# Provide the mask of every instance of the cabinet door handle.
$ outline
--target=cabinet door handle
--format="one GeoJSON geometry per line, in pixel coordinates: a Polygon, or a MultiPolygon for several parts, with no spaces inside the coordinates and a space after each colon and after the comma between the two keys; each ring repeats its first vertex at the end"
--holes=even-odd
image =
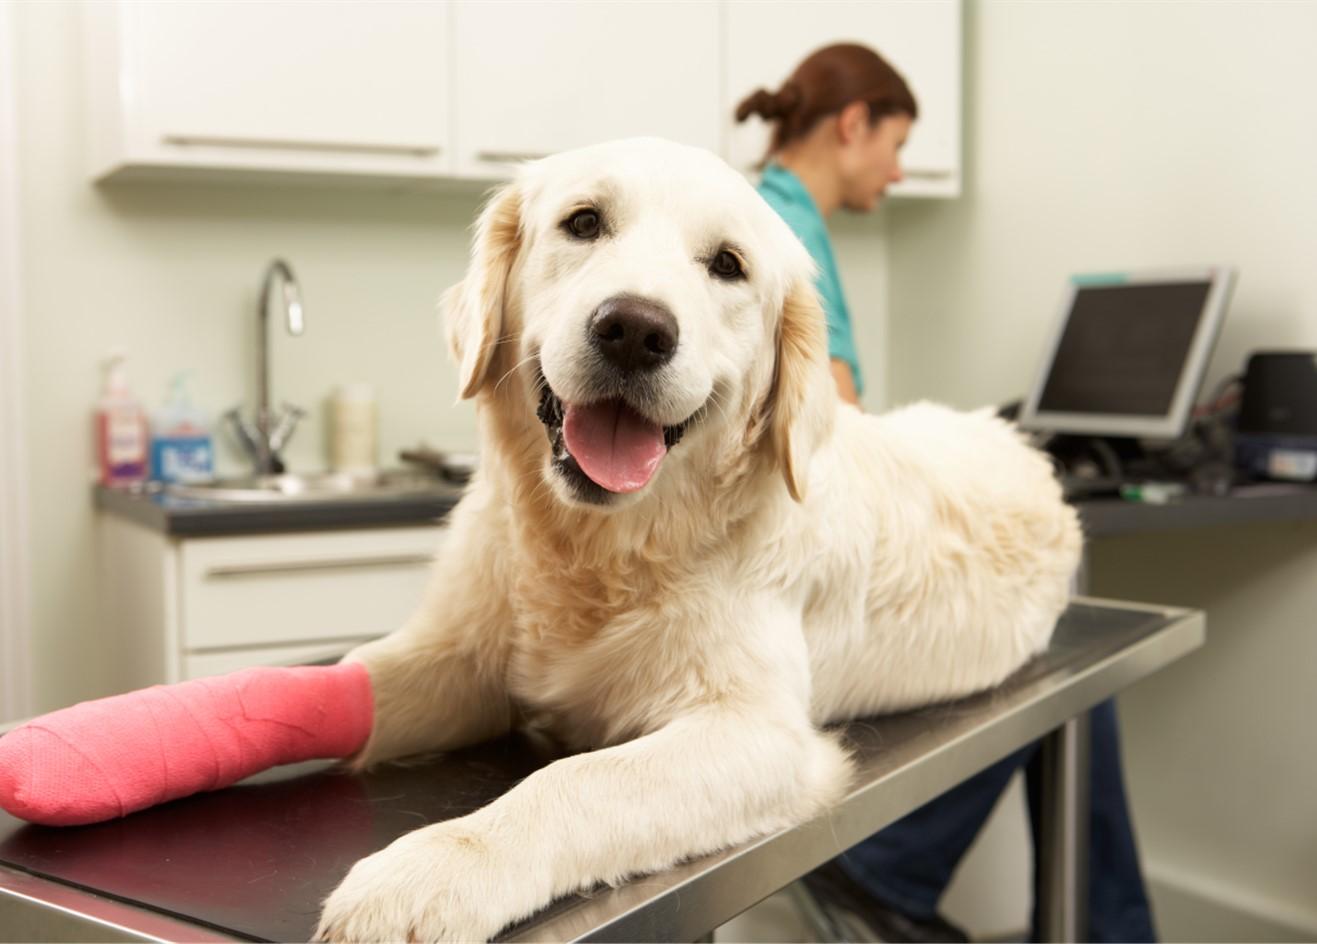
{"type": "Polygon", "coordinates": [[[161,140],[166,144],[176,146],[190,146],[320,152],[327,153],[352,153],[398,155],[421,157],[431,157],[440,154],[442,149],[439,145],[416,144],[381,144],[317,141],[284,140],[271,138],[170,134],[164,134],[161,140]]]}
{"type": "Polygon", "coordinates": [[[492,151],[479,151],[476,155],[477,160],[484,162],[497,163],[515,163],[542,159],[549,156],[547,153],[539,152],[492,151]]]}
{"type": "Polygon", "coordinates": [[[208,578],[237,578],[279,573],[351,569],[355,570],[395,566],[427,565],[434,562],[434,556],[429,554],[402,554],[398,555],[369,558],[350,558],[296,561],[281,561],[246,563],[238,565],[224,565],[207,568],[204,575],[208,578]]]}
{"type": "Polygon", "coordinates": [[[950,169],[903,169],[903,176],[908,179],[917,180],[942,180],[952,177],[954,172],[950,169]]]}

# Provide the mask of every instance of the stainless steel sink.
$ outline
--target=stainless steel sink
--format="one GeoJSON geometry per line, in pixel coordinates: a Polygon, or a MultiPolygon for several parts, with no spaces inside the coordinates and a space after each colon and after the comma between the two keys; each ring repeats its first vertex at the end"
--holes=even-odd
{"type": "Polygon", "coordinates": [[[289,474],[218,479],[209,482],[192,484],[170,484],[164,487],[167,494],[185,498],[215,501],[247,503],[302,501],[342,501],[387,500],[437,493],[452,494],[460,488],[458,484],[427,473],[410,470],[388,470],[365,476],[335,473],[289,474]]]}

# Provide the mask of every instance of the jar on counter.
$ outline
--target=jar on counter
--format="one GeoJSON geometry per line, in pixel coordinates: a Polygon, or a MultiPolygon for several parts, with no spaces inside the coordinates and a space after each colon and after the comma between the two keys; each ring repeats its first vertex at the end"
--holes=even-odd
{"type": "Polygon", "coordinates": [[[330,465],[334,471],[357,475],[373,474],[377,468],[377,407],[372,386],[367,383],[352,383],[337,387],[331,399],[330,438],[330,465]]]}

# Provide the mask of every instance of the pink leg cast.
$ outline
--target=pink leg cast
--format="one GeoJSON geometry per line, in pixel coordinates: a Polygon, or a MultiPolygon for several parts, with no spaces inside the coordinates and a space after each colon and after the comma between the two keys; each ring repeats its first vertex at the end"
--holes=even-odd
{"type": "Polygon", "coordinates": [[[106,820],[201,791],[219,789],[272,766],[317,758],[343,758],[355,753],[369,737],[373,719],[373,695],[365,666],[353,663],[325,667],[257,668],[85,702],[38,718],[0,738],[0,807],[25,820],[50,825],[76,825],[106,820]]]}

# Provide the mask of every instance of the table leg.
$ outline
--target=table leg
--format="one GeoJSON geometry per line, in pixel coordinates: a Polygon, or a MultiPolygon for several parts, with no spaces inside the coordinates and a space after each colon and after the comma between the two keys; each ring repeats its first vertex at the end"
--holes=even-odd
{"type": "Polygon", "coordinates": [[[1077,942],[1086,940],[1088,931],[1088,874],[1090,805],[1089,788],[1090,743],[1088,713],[1083,713],[1046,735],[1041,746],[1042,790],[1037,859],[1039,873],[1036,881],[1041,940],[1051,942],[1077,942]]]}

